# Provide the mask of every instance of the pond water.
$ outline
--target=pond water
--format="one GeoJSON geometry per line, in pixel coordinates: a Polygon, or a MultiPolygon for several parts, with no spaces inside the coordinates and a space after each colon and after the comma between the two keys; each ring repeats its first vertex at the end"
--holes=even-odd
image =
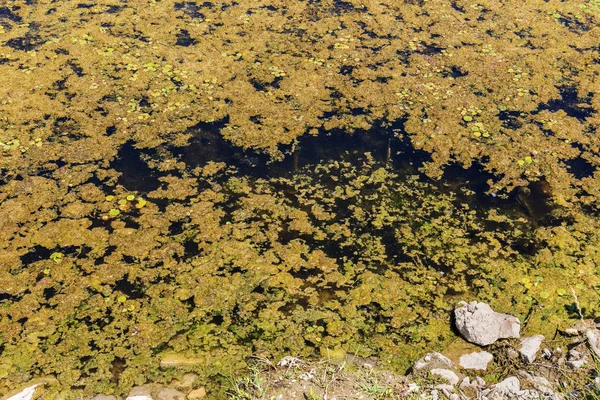
{"type": "Polygon", "coordinates": [[[404,373],[426,350],[447,348],[458,338],[450,323],[451,310],[461,300],[478,300],[528,321],[524,329],[550,337],[577,317],[572,288],[586,317],[597,314],[600,212],[599,65],[600,5],[596,0],[503,2],[421,1],[176,2],[164,1],[45,2],[8,0],[0,6],[0,279],[0,394],[40,377],[56,379],[47,393],[75,399],[99,393],[121,395],[146,382],[166,383],[194,371],[212,398],[221,398],[229,376],[244,367],[252,355],[275,360],[285,355],[315,358],[344,353],[377,357],[383,367],[404,373]]]}

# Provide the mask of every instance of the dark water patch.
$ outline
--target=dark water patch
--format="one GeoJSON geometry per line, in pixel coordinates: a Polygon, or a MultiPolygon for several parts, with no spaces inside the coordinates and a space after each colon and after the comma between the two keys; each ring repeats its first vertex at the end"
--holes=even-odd
{"type": "Polygon", "coordinates": [[[173,147],[169,149],[178,159],[182,161],[190,168],[203,167],[209,162],[222,162],[227,164],[236,166],[242,175],[255,175],[257,167],[267,165],[270,160],[269,155],[255,151],[242,149],[225,140],[220,134],[220,130],[226,125],[227,121],[225,120],[212,123],[200,123],[190,129],[188,132],[193,135],[188,145],[184,147],[173,147]]]}
{"type": "Polygon", "coordinates": [[[457,1],[456,0],[452,0],[450,3],[452,8],[457,11],[461,13],[465,13],[465,9],[463,7],[459,6],[457,1]]]}
{"type": "Polygon", "coordinates": [[[592,177],[596,171],[596,167],[587,160],[582,157],[578,157],[576,158],[564,161],[566,165],[568,171],[577,179],[582,179],[592,177]]]}
{"type": "Polygon", "coordinates": [[[184,251],[183,258],[184,259],[190,259],[198,255],[199,252],[198,243],[193,240],[194,239],[190,239],[183,242],[184,251]]]}
{"type": "Polygon", "coordinates": [[[590,30],[592,25],[591,24],[587,24],[575,18],[559,17],[558,21],[570,31],[574,33],[580,34],[580,35],[590,30]]]}
{"type": "Polygon", "coordinates": [[[24,51],[31,51],[36,49],[42,45],[47,41],[37,34],[28,33],[24,36],[10,39],[6,43],[7,46],[15,50],[24,51]]]}
{"type": "Polygon", "coordinates": [[[0,304],[5,301],[9,303],[19,302],[25,293],[16,295],[14,295],[4,292],[0,289],[0,304]]]}
{"type": "MultiPolygon", "coordinates": [[[[108,246],[105,250],[103,256],[99,257],[94,261],[94,265],[97,266],[101,265],[105,263],[105,258],[110,256],[111,255],[117,250],[117,246],[108,246]]],[[[112,233],[112,227],[110,232],[112,233]]]]}
{"type": "Polygon", "coordinates": [[[345,13],[354,12],[366,12],[368,8],[364,7],[356,8],[352,2],[348,2],[341,0],[333,0],[334,7],[329,10],[330,13],[337,15],[341,15],[345,13]]]}
{"type": "Polygon", "coordinates": [[[466,72],[462,71],[459,67],[456,66],[452,66],[450,72],[450,76],[452,76],[454,78],[459,78],[464,77],[468,75],[468,72],[466,72]]]}
{"type": "Polygon", "coordinates": [[[561,99],[553,99],[546,103],[540,103],[536,111],[532,113],[534,115],[544,110],[555,112],[562,110],[569,116],[576,118],[581,121],[583,121],[591,116],[593,112],[593,108],[591,106],[591,93],[588,93],[585,98],[580,97],[576,86],[563,86],[559,88],[561,99]]]}
{"type": "Polygon", "coordinates": [[[396,169],[411,168],[418,168],[431,159],[428,153],[414,149],[408,137],[404,133],[403,121],[399,120],[389,125],[377,124],[371,130],[351,133],[342,130],[322,131],[316,136],[304,135],[299,139],[294,151],[289,148],[282,147],[283,152],[290,155],[282,161],[273,163],[268,166],[268,177],[285,176],[306,166],[331,161],[348,161],[356,164],[367,151],[376,161],[387,162],[393,165],[396,169]]]}
{"type": "Polygon", "coordinates": [[[187,30],[180,30],[180,31],[176,36],[177,40],[176,41],[176,45],[179,46],[187,47],[194,46],[197,42],[196,40],[192,38],[187,30]]]}
{"type": "Polygon", "coordinates": [[[431,182],[443,193],[452,193],[456,195],[457,202],[471,204],[475,209],[504,208],[514,206],[514,201],[497,195],[496,193],[489,193],[490,187],[489,182],[497,181],[497,177],[485,170],[482,164],[476,163],[467,168],[457,163],[454,163],[445,167],[442,179],[437,182],[431,182]]]}
{"type": "Polygon", "coordinates": [[[200,11],[203,7],[212,8],[214,4],[209,2],[204,2],[200,5],[196,2],[178,2],[174,4],[174,9],[183,11],[183,13],[193,19],[203,19],[206,17],[200,11]]]}
{"type": "Polygon", "coordinates": [[[123,10],[126,7],[122,6],[112,5],[106,9],[105,13],[112,14],[116,14],[123,10]]]}
{"type": "Polygon", "coordinates": [[[115,357],[111,363],[110,371],[112,379],[113,384],[118,384],[121,375],[125,370],[126,366],[126,362],[124,358],[115,357]]]}
{"type": "Polygon", "coordinates": [[[86,74],[83,73],[83,69],[80,65],[75,62],[71,60],[70,60],[64,65],[67,65],[77,76],[78,77],[82,77],[86,74]]]}
{"type": "Polygon", "coordinates": [[[552,203],[552,191],[550,186],[546,180],[543,179],[538,181],[530,183],[527,187],[522,187],[515,190],[515,198],[523,207],[534,221],[544,224],[544,222],[548,222],[548,218],[554,207],[552,203]]]}
{"type": "Polygon", "coordinates": [[[44,260],[48,260],[53,251],[44,247],[37,245],[30,249],[28,253],[20,257],[22,263],[25,267],[38,261],[44,260]]]}
{"type": "Polygon", "coordinates": [[[16,23],[20,23],[22,22],[22,18],[18,15],[14,13],[7,7],[0,7],[0,19],[6,19],[16,23]]]}
{"type": "Polygon", "coordinates": [[[146,156],[154,158],[141,149],[137,149],[131,141],[121,146],[117,156],[111,164],[111,168],[113,168],[122,175],[118,178],[118,184],[122,185],[129,190],[146,193],[158,189],[161,185],[157,172],[148,166],[144,159],[146,156]]]}
{"type": "Polygon", "coordinates": [[[521,113],[517,111],[512,111],[506,110],[508,111],[499,111],[498,116],[499,120],[502,121],[502,126],[508,129],[514,130],[518,129],[522,127],[522,123],[519,118],[521,113]]]}
{"type": "Polygon", "coordinates": [[[47,301],[48,301],[58,293],[57,289],[53,287],[49,287],[49,288],[44,289],[43,294],[44,299],[47,301]]]}
{"type": "Polygon", "coordinates": [[[422,48],[419,52],[420,53],[427,56],[431,56],[441,54],[441,52],[446,49],[445,48],[432,45],[428,45],[423,47],[422,48]]]}
{"type": "Polygon", "coordinates": [[[141,284],[136,283],[128,281],[128,273],[122,279],[118,280],[113,288],[114,291],[120,292],[126,295],[130,299],[139,299],[145,297],[145,290],[141,284]]]}

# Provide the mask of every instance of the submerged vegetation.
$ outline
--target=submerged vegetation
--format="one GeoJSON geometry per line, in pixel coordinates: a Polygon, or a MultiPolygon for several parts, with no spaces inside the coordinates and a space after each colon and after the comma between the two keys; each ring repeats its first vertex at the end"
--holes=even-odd
{"type": "Polygon", "coordinates": [[[445,348],[456,339],[447,318],[457,300],[479,299],[526,322],[523,329],[549,336],[578,315],[571,288],[586,318],[597,316],[600,215],[599,63],[600,5],[597,0],[547,1],[407,1],[189,2],[150,1],[48,2],[7,0],[0,8],[0,392],[35,378],[52,376],[58,383],[48,390],[67,398],[98,393],[121,394],[146,381],[167,382],[194,370],[211,395],[222,396],[227,375],[246,366],[247,357],[342,355],[377,356],[386,367],[403,373],[426,348],[445,348]]]}

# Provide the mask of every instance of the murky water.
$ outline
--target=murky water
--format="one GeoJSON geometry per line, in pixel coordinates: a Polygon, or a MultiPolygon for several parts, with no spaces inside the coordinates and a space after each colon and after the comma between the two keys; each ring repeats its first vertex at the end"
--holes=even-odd
{"type": "Polygon", "coordinates": [[[0,5],[0,244],[0,394],[40,377],[51,379],[47,395],[83,399],[98,393],[122,395],[145,382],[167,383],[192,370],[212,398],[222,398],[227,376],[244,367],[249,357],[319,356],[332,352],[377,357],[385,367],[403,372],[427,349],[443,349],[457,338],[449,323],[450,311],[459,300],[477,299],[528,321],[527,329],[550,336],[576,315],[569,289],[574,289],[587,318],[597,313],[599,208],[598,55],[598,1],[498,2],[294,2],[76,2],[48,3],[12,0],[0,5]]]}

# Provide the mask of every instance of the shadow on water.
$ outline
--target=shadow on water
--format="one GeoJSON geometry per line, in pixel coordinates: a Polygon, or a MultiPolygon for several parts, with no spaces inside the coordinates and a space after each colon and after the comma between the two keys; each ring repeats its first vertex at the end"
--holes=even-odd
{"type": "Polygon", "coordinates": [[[407,138],[396,133],[403,130],[401,121],[387,127],[378,126],[370,130],[350,134],[342,130],[322,131],[317,136],[307,135],[302,136],[295,145],[280,146],[281,152],[287,156],[281,161],[274,161],[266,154],[250,149],[245,150],[233,145],[221,137],[220,130],[228,121],[225,120],[210,124],[199,124],[189,130],[194,135],[186,147],[170,147],[170,151],[191,169],[204,166],[209,162],[223,162],[237,168],[240,175],[258,178],[274,178],[288,176],[297,172],[304,167],[330,161],[343,161],[355,162],[369,152],[376,161],[384,162],[389,161],[396,169],[419,168],[425,162],[430,160],[428,153],[414,149],[407,138]]]}
{"type": "MultiPolygon", "coordinates": [[[[550,189],[546,181],[542,180],[527,187],[517,189],[508,196],[498,196],[489,193],[489,183],[498,179],[484,170],[482,165],[476,163],[466,169],[457,164],[445,166],[443,178],[438,181],[431,181],[419,170],[425,163],[431,161],[430,155],[426,152],[415,149],[405,133],[402,119],[388,125],[381,123],[366,131],[359,131],[351,134],[342,130],[322,131],[317,135],[305,135],[299,138],[295,146],[287,145],[279,147],[285,157],[280,161],[273,161],[267,154],[251,149],[242,149],[221,137],[220,130],[227,125],[227,119],[211,123],[200,123],[188,130],[192,137],[185,147],[167,146],[160,151],[161,157],[166,154],[184,163],[188,171],[204,166],[211,162],[223,163],[237,169],[237,175],[252,179],[289,178],[298,173],[307,174],[307,167],[327,162],[344,161],[359,166],[367,152],[375,162],[386,165],[396,172],[401,178],[416,175],[438,187],[441,193],[455,193],[458,202],[469,204],[472,209],[484,211],[494,208],[512,211],[528,216],[534,225],[552,223],[549,217],[552,210],[550,189]]],[[[183,171],[160,172],[150,167],[147,161],[159,162],[159,151],[136,148],[132,142],[127,142],[120,150],[117,158],[111,166],[122,174],[117,182],[129,190],[145,193],[161,187],[160,177],[169,174],[183,176],[183,171]]]]}

